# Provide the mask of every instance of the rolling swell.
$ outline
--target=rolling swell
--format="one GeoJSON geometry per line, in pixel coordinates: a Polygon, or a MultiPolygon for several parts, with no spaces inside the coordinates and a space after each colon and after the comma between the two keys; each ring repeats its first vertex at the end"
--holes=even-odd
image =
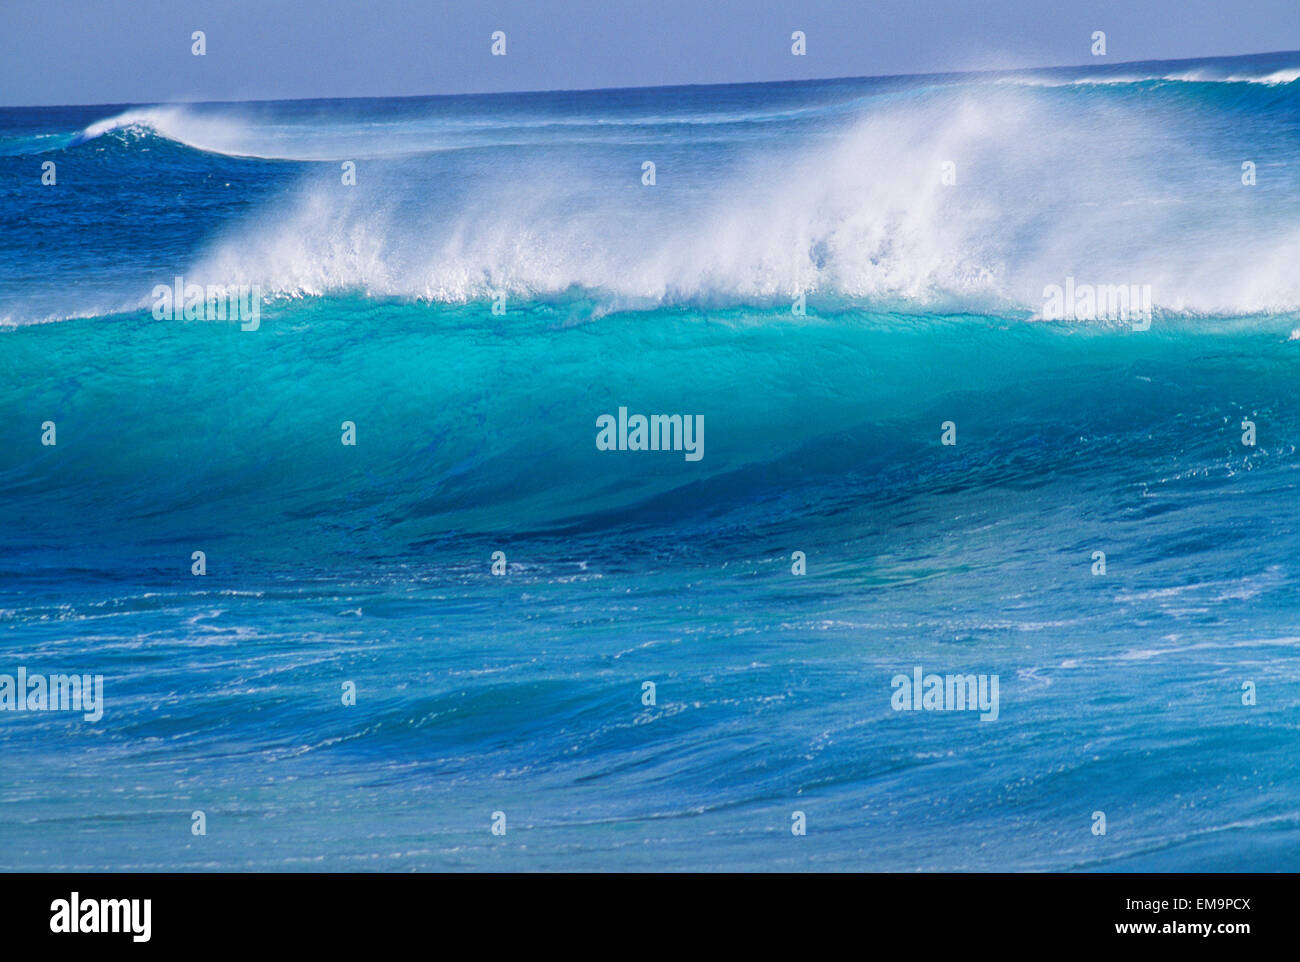
{"type": "MultiPolygon", "coordinates": [[[[898,503],[917,492],[1025,489],[1097,474],[1130,486],[1172,470],[1221,478],[1252,461],[1230,455],[1237,419],[1268,414],[1276,439],[1290,438],[1284,399],[1300,342],[1286,340],[1296,316],[1235,320],[1165,320],[1148,332],[966,315],[928,316],[839,312],[800,318],[763,310],[629,312],[584,319],[589,302],[534,306],[502,319],[486,304],[444,307],[321,297],[267,309],[259,336],[242,335],[232,324],[158,322],[138,316],[24,329],[7,337],[5,407],[61,413],[59,453],[9,458],[2,488],[8,515],[25,530],[67,537],[92,515],[119,547],[170,542],[233,522],[224,535],[253,556],[284,547],[402,556],[419,545],[453,537],[600,535],[615,530],[707,533],[813,520],[830,505],[898,503]],[[679,453],[599,452],[595,419],[622,406],[633,412],[703,414],[706,457],[691,464],[679,453]],[[957,413],[972,453],[939,446],[939,424],[957,413]],[[343,421],[359,425],[356,449],[339,444],[343,421]]],[[[25,423],[9,422],[6,450],[19,451],[25,423]]],[[[1290,457],[1285,444],[1257,456],[1290,457]]]]}

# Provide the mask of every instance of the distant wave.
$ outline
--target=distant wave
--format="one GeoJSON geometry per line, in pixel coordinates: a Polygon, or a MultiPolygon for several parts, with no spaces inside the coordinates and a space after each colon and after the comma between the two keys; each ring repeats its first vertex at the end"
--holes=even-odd
{"type": "Polygon", "coordinates": [[[1110,75],[1092,73],[1075,76],[1038,76],[1031,74],[1013,74],[997,78],[999,82],[1043,86],[1131,85],[1158,82],[1222,84],[1251,84],[1269,86],[1289,85],[1300,79],[1300,67],[1289,67],[1267,72],[1252,74],[1228,73],[1206,69],[1199,69],[1167,73],[1155,72],[1144,72],[1110,75]]]}
{"type": "Polygon", "coordinates": [[[350,116],[332,117],[327,114],[286,123],[243,105],[158,106],[132,109],[89,125],[85,129],[43,146],[45,150],[80,146],[110,134],[129,135],[135,140],[156,137],[209,154],[272,161],[325,162],[347,159],[396,158],[484,147],[529,147],[553,138],[559,141],[627,142],[643,132],[660,133],[665,129],[681,128],[687,136],[698,136],[701,128],[725,129],[731,125],[776,124],[850,112],[861,106],[856,100],[841,104],[746,111],[721,110],[680,114],[653,112],[622,116],[603,116],[597,112],[577,117],[529,116],[515,112],[500,117],[488,114],[472,118],[413,118],[400,122],[357,121],[350,116]]]}
{"type": "Polygon", "coordinates": [[[73,138],[68,145],[74,147],[113,133],[158,136],[201,151],[235,157],[258,157],[258,153],[245,149],[243,138],[248,129],[233,117],[199,113],[191,108],[158,106],[133,109],[91,124],[73,138]]]}
{"type": "MultiPolygon", "coordinates": [[[[457,141],[456,135],[497,132],[606,128],[702,127],[757,123],[776,123],[860,109],[881,91],[864,90],[846,102],[794,105],[784,109],[760,106],[761,100],[749,109],[722,106],[674,112],[657,109],[618,115],[529,116],[525,106],[466,118],[439,118],[436,123],[421,125],[404,122],[331,125],[328,111],[322,108],[312,123],[283,125],[252,104],[160,105],[134,108],[91,124],[60,144],[73,147],[113,132],[150,133],[199,150],[230,156],[277,160],[330,160],[361,156],[386,156],[483,145],[471,135],[457,141]]],[[[1216,60],[1120,64],[1103,67],[1034,69],[878,79],[912,82],[912,87],[973,87],[987,82],[1047,86],[1128,85],[1163,81],[1219,84],[1290,85],[1300,79],[1300,54],[1286,54],[1288,65],[1252,70],[1243,69],[1239,61],[1257,58],[1220,58],[1216,60]],[[1180,70],[1168,70],[1172,64],[1197,64],[1180,70]]],[[[497,95],[483,95],[485,103],[509,104],[497,95]]],[[[512,143],[508,136],[495,143],[512,143]]]]}

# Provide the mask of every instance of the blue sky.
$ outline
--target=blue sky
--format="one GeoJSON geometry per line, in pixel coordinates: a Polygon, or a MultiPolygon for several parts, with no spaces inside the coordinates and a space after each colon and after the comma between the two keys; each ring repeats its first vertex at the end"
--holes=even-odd
{"type": "Polygon", "coordinates": [[[1044,0],[585,0],[453,0],[204,0],[5,0],[0,6],[0,105],[64,104],[402,95],[754,81],[1091,63],[1090,33],[1106,30],[1109,62],[1300,50],[1300,4],[1295,0],[1102,0],[1064,5],[1044,0]],[[792,57],[789,37],[795,29],[807,33],[808,56],[792,57]],[[490,35],[497,29],[507,32],[507,56],[490,56],[490,35]],[[207,34],[207,57],[192,57],[190,35],[196,29],[207,34]]]}

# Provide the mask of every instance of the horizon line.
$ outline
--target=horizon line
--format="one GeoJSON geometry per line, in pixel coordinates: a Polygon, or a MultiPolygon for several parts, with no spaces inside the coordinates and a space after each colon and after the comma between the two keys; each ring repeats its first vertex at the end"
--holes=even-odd
{"type": "Polygon", "coordinates": [[[673,84],[654,84],[608,87],[548,88],[524,90],[410,94],[369,94],[346,96],[295,97],[263,97],[240,100],[183,100],[122,101],[72,104],[0,104],[0,110],[17,110],[113,107],[303,103],[362,100],[413,100],[523,96],[568,93],[601,93],[730,87],[750,87],[780,84],[790,85],[917,78],[968,77],[986,75],[1005,75],[1039,71],[1082,69],[1107,70],[1151,64],[1172,64],[1242,59],[1267,56],[1294,55],[1300,57],[1300,49],[1285,49],[1239,54],[1138,60],[1099,64],[1086,62],[1025,67],[868,75],[847,75],[820,78],[673,84]]]}

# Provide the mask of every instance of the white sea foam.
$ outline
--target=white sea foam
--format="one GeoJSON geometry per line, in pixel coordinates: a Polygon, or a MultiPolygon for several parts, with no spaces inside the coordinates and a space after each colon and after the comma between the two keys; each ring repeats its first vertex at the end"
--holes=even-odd
{"type": "Polygon", "coordinates": [[[671,166],[661,166],[659,186],[640,187],[634,171],[597,171],[548,158],[523,174],[517,166],[450,185],[413,182],[370,168],[370,190],[343,191],[319,181],[270,206],[216,243],[186,274],[252,284],[293,297],[346,291],[451,302],[489,297],[498,291],[523,299],[585,288],[629,306],[683,302],[788,301],[799,292],[929,309],[1041,309],[1044,286],[1073,275],[1082,283],[1151,285],[1156,313],[1250,314],[1292,310],[1300,303],[1300,228],[1282,212],[1252,205],[1236,169],[1208,156],[1192,135],[1147,113],[1101,99],[1067,114],[1026,90],[934,91],[926,99],[876,103],[835,135],[754,152],[742,163],[678,192],[671,166]],[[957,186],[942,185],[941,164],[955,162],[957,186]]]}

